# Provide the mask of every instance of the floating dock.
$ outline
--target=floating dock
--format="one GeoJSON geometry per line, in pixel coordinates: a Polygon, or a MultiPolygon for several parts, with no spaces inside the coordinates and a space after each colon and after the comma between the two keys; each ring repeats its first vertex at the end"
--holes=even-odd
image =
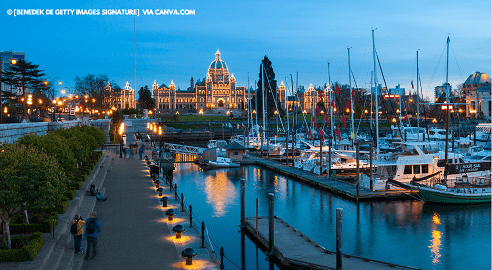
{"type": "MultiPolygon", "coordinates": [[[[296,269],[336,269],[336,252],[329,251],[313,241],[279,218],[275,216],[274,221],[274,255],[284,266],[296,269]]],[[[344,269],[365,269],[369,270],[384,269],[410,269],[415,270],[419,268],[403,266],[355,256],[343,254],[342,265],[344,269]]],[[[268,234],[269,236],[269,224],[268,217],[258,217],[258,226],[256,229],[256,217],[246,218],[246,229],[249,236],[261,244],[264,249],[268,249],[269,243],[268,234]]]]}
{"type": "Polygon", "coordinates": [[[336,194],[340,195],[349,199],[357,201],[378,200],[383,200],[392,199],[397,200],[418,199],[415,195],[419,192],[415,190],[408,190],[372,191],[361,188],[359,188],[359,193],[357,196],[357,185],[346,182],[340,180],[332,179],[326,176],[321,176],[289,166],[284,163],[280,163],[273,160],[251,156],[246,160],[240,163],[246,165],[256,165],[267,168],[275,172],[289,177],[293,179],[330,192],[336,194]]]}

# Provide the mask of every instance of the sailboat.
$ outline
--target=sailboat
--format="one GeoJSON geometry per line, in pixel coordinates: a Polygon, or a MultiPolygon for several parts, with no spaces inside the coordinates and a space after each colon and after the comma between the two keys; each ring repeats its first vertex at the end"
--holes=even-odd
{"type": "MultiPolygon", "coordinates": [[[[440,181],[432,181],[421,184],[416,178],[408,186],[419,190],[419,194],[425,202],[447,204],[462,204],[491,203],[491,172],[490,174],[491,165],[491,161],[453,164],[448,164],[448,147],[445,147],[444,168],[444,178],[440,181]],[[454,179],[450,178],[454,175],[454,179]]],[[[447,43],[446,85],[446,102],[449,103],[448,67],[449,49],[449,44],[450,40],[448,36],[447,43]]],[[[447,146],[448,142],[449,118],[449,105],[446,111],[445,146],[447,146]]]]}

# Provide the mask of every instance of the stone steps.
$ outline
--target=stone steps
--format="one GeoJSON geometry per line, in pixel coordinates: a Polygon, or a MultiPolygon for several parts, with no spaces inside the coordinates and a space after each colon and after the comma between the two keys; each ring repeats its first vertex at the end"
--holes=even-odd
{"type": "MultiPolygon", "coordinates": [[[[54,232],[54,239],[51,232],[43,237],[45,241],[40,251],[36,257],[26,269],[37,269],[41,270],[46,269],[73,269],[73,262],[78,260],[79,258],[83,259],[83,254],[75,254],[73,246],[73,237],[70,233],[70,228],[71,224],[67,224],[66,222],[70,223],[76,213],[80,213],[85,220],[92,211],[97,199],[86,192],[94,181],[98,187],[101,187],[106,176],[107,170],[111,163],[112,158],[104,153],[84,183],[74,199],[70,201],[69,206],[66,212],[58,217],[60,220],[56,226],[54,232]]],[[[100,188],[100,193],[104,192],[104,188],[100,188]]],[[[81,246],[84,246],[84,240],[81,246]]]]}

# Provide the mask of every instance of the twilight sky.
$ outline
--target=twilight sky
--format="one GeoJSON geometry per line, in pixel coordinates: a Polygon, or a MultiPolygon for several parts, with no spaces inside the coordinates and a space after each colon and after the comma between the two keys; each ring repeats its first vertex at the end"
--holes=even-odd
{"type": "MultiPolygon", "coordinates": [[[[358,87],[369,87],[373,67],[371,30],[375,29],[375,45],[388,87],[393,88],[398,84],[411,91],[411,81],[416,82],[416,51],[419,50],[419,69],[425,96],[433,96],[434,87],[445,83],[446,65],[445,47],[447,36],[451,38],[449,58],[449,81],[454,88],[476,70],[491,75],[491,0],[480,0],[469,3],[461,0],[369,1],[289,1],[254,0],[248,1],[110,1],[100,0],[68,2],[59,0],[47,1],[19,1],[0,2],[0,17],[1,33],[0,50],[24,51],[28,60],[38,65],[51,77],[61,77],[64,87],[74,87],[74,77],[90,74],[106,74],[123,88],[127,80],[134,89],[134,20],[136,47],[136,89],[146,85],[151,86],[155,81],[169,85],[172,79],[177,88],[186,89],[192,76],[195,80],[204,78],[218,48],[231,73],[236,77],[238,86],[244,86],[251,85],[258,79],[260,62],[266,54],[271,61],[278,82],[287,80],[290,89],[290,76],[298,72],[299,84],[308,87],[310,83],[317,87],[328,82],[327,62],[330,62],[331,81],[348,85],[348,66],[347,47],[350,47],[351,67],[358,87]],[[189,9],[195,11],[195,15],[144,15],[146,9],[154,10],[169,9],[189,9]],[[58,9],[99,9],[99,15],[72,15],[65,10],[65,15],[55,15],[58,9]],[[102,15],[105,9],[138,9],[140,16],[126,15],[102,15]],[[45,15],[8,15],[17,9],[42,9],[45,15]],[[54,14],[48,16],[46,9],[52,9],[54,14]]],[[[378,69],[378,82],[384,83],[378,69]]]]}

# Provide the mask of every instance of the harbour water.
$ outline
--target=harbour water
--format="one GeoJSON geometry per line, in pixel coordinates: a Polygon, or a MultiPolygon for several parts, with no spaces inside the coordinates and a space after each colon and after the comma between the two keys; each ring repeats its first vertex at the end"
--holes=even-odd
{"type": "MultiPolygon", "coordinates": [[[[356,203],[292,180],[256,166],[245,166],[235,169],[227,169],[201,170],[196,164],[183,163],[176,164],[175,177],[179,192],[183,193],[188,204],[192,205],[194,214],[206,224],[210,236],[218,247],[223,246],[225,250],[225,269],[238,269],[241,265],[241,236],[239,232],[240,216],[240,178],[246,179],[246,217],[255,217],[256,199],[259,198],[259,216],[268,216],[268,193],[275,193],[275,214],[292,226],[328,250],[335,251],[335,230],[336,208],[343,208],[343,253],[423,269],[491,269],[491,205],[455,206],[432,205],[413,200],[401,201],[367,202],[356,203]]],[[[247,269],[272,269],[272,264],[265,260],[266,257],[247,236],[244,245],[244,263],[247,269]]]]}

